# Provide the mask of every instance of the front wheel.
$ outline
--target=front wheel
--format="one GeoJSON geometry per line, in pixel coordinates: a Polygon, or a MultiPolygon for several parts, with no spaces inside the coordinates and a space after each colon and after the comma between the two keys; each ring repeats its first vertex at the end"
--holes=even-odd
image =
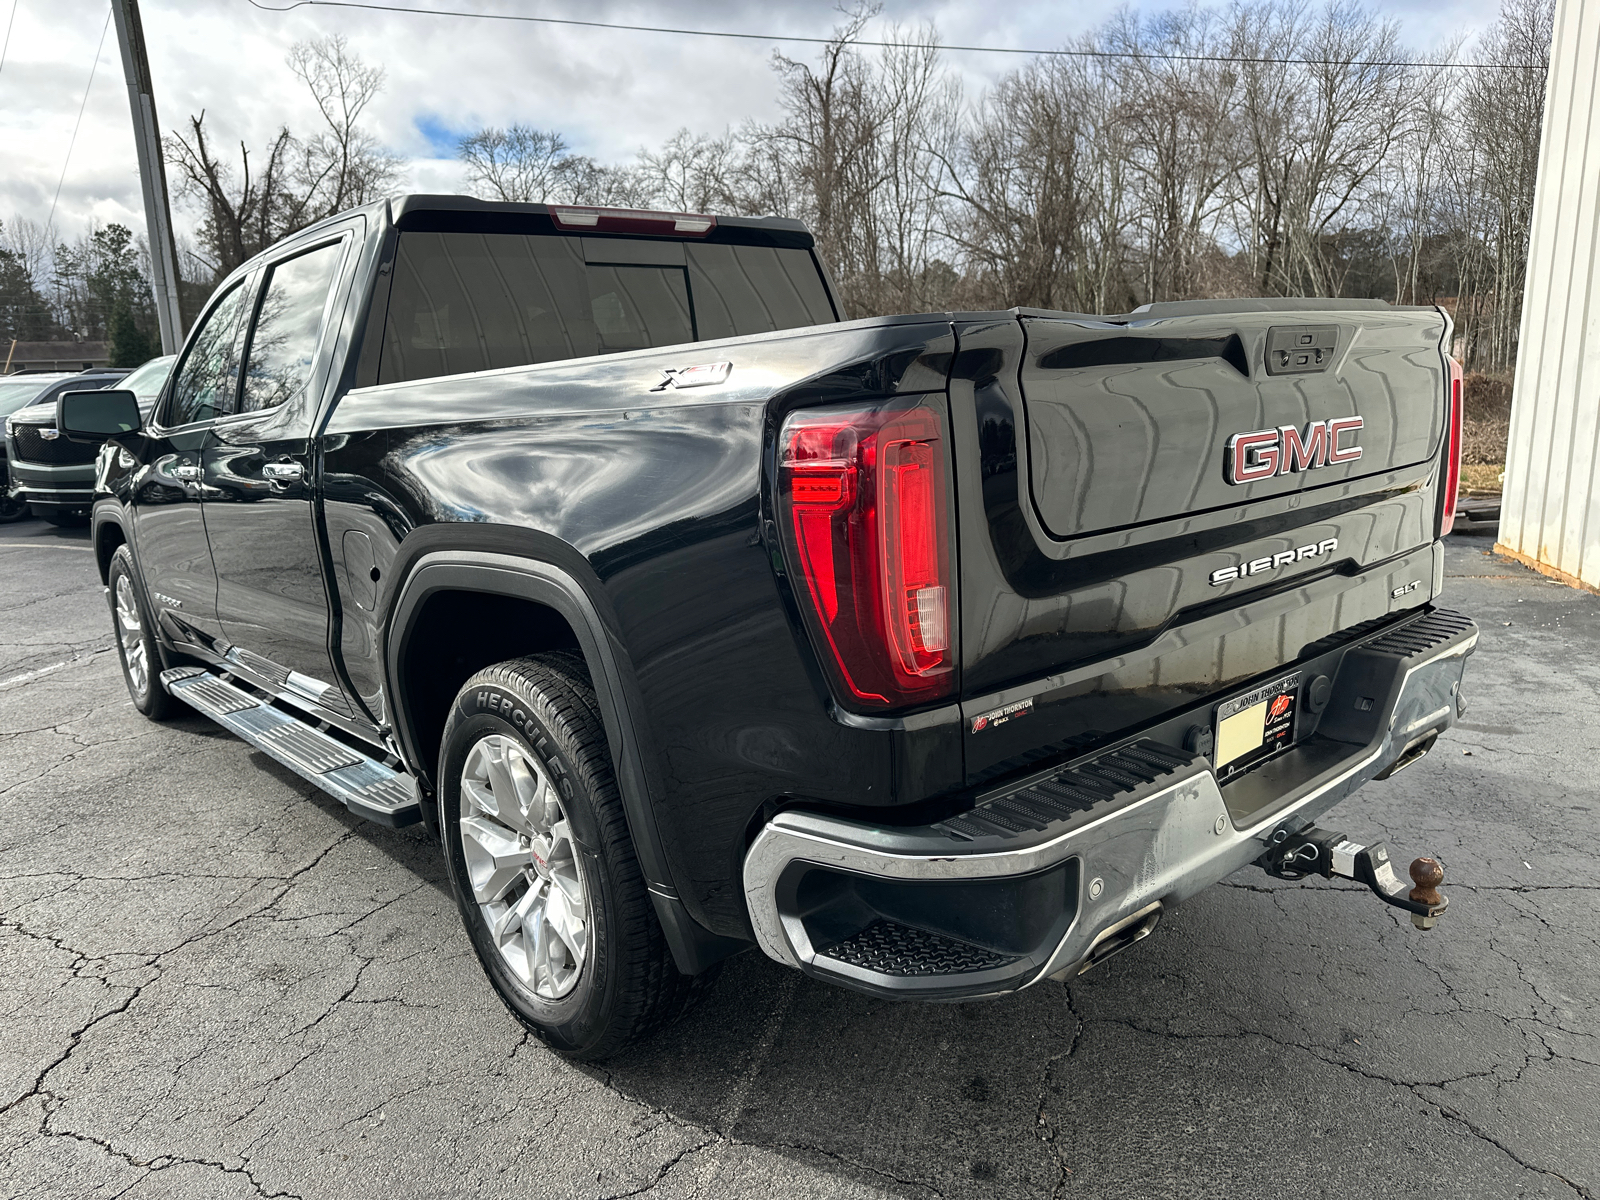
{"type": "Polygon", "coordinates": [[[706,978],[679,974],[654,913],[627,827],[593,689],[575,656],[550,654],[503,662],[473,675],[457,696],[444,731],[440,771],[440,818],[453,889],[475,951],[496,991],[518,1020],[558,1051],[581,1061],[601,1059],[673,1019],[685,1009],[706,978]]]}
{"type": "Polygon", "coordinates": [[[162,660],[155,640],[153,623],[134,572],[132,555],[128,545],[122,544],[113,554],[107,577],[118,653],[128,691],[136,708],[152,720],[164,720],[174,714],[178,704],[161,685],[158,677],[162,660]]]}
{"type": "Polygon", "coordinates": [[[27,503],[8,496],[5,492],[3,483],[0,483],[0,524],[11,523],[21,520],[30,514],[30,509],[27,503]]]}

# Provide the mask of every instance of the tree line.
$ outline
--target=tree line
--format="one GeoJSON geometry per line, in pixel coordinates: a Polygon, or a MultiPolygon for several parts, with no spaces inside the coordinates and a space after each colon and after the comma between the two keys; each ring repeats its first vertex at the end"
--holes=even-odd
{"type": "Polygon", "coordinates": [[[150,284],[148,254],[129,229],[117,224],[95,229],[72,241],[53,244],[43,228],[25,219],[0,226],[0,360],[12,339],[27,341],[109,341],[113,365],[136,366],[160,351],[150,284]]]}
{"type": "MultiPolygon", "coordinates": [[[[401,184],[400,158],[382,147],[359,119],[385,82],[382,70],[363,64],[340,35],[294,45],[286,64],[308,90],[321,116],[321,125],[308,134],[294,134],[284,125],[259,154],[242,141],[234,148],[218,146],[203,112],[189,117],[184,128],[164,140],[168,180],[177,202],[197,218],[195,234],[179,240],[180,305],[191,318],[221,279],[260,250],[322,218],[391,193],[401,184]]],[[[96,228],[71,242],[57,241],[54,232],[26,219],[13,219],[9,226],[0,223],[0,339],[110,341],[112,365],[134,365],[159,352],[158,326],[151,289],[148,244],[117,223],[96,228]]]]}
{"type": "Polygon", "coordinates": [[[1421,55],[1404,42],[1398,24],[1351,0],[1314,7],[1302,0],[1237,1],[1227,8],[1186,7],[1143,16],[1124,10],[1056,55],[1039,57],[969,98],[939,53],[935,28],[891,29],[882,48],[859,45],[876,9],[856,9],[814,63],[774,56],[782,118],[710,136],[683,131],[630,164],[605,167],[570,151],[560,133],[521,125],[477,131],[459,146],[473,191],[487,197],[796,216],[810,224],[852,315],[1025,306],[1094,313],[1126,311],[1152,301],[1259,296],[1360,297],[1445,305],[1455,313],[1459,351],[1474,369],[1506,370],[1514,364],[1553,16],[1552,0],[1505,0],[1498,22],[1476,42],[1421,55]]]}
{"type": "MultiPolygon", "coordinates": [[[[969,96],[940,51],[935,27],[893,27],[862,45],[877,8],[856,8],[813,60],[773,55],[780,118],[707,133],[683,130],[629,162],[608,164],[575,152],[561,132],[521,123],[472,131],[457,146],[469,190],[483,198],[799,217],[812,228],[851,315],[1021,306],[1112,313],[1163,300],[1297,295],[1383,298],[1398,303],[1442,303],[1455,313],[1459,351],[1472,369],[1509,370],[1515,359],[1554,0],[1505,0],[1497,23],[1475,42],[1419,55],[1397,25],[1356,0],[1235,0],[1228,6],[1118,13],[1101,26],[969,96]]],[[[199,221],[181,250],[188,312],[216,281],[261,249],[325,216],[393,192],[403,184],[402,164],[361,123],[385,78],[335,37],[295,45],[287,63],[315,101],[322,123],[307,135],[282,128],[264,148],[223,145],[200,112],[165,142],[174,194],[199,221]]],[[[120,302],[143,331],[155,329],[147,292],[121,300],[100,263],[138,260],[140,249],[116,226],[50,251],[16,222],[0,235],[0,335],[27,309],[75,329],[108,323],[120,302]],[[46,302],[11,302],[28,281],[46,302]]]]}

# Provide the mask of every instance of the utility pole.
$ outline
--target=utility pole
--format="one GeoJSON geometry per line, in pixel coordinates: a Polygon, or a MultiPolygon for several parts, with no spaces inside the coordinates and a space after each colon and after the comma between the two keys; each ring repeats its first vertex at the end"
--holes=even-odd
{"type": "Polygon", "coordinates": [[[180,347],[185,331],[180,301],[177,257],[149,65],[137,0],[111,0],[130,99],[147,224],[154,296],[164,354],[175,354],[180,347]]]}

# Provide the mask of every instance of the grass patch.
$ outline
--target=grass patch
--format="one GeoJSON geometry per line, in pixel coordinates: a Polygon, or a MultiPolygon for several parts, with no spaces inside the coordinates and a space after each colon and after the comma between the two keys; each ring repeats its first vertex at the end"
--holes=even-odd
{"type": "Polygon", "coordinates": [[[1462,465],[1462,491],[1468,494],[1500,493],[1502,489],[1500,477],[1504,470],[1504,463],[1474,463],[1462,465]]]}
{"type": "Polygon", "coordinates": [[[1502,488],[1500,477],[1504,470],[1511,409],[1512,377],[1473,372],[1465,377],[1462,455],[1462,489],[1469,494],[1498,494],[1502,488]]]}

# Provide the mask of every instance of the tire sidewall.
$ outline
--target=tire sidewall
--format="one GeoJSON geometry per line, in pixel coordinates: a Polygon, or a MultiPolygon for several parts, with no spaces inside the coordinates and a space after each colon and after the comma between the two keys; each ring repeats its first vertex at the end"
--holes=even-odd
{"type": "Polygon", "coordinates": [[[439,787],[440,824],[453,891],[474,949],[497,991],[516,1016],[556,1049],[579,1055],[589,1049],[608,1029],[615,992],[615,916],[619,909],[611,872],[606,869],[593,803],[567,750],[572,738],[554,718],[547,700],[499,682],[481,682],[467,686],[454,704],[444,732],[439,787]],[[490,734],[510,737],[545,770],[558,790],[583,871],[590,931],[589,948],[575,989],[557,1001],[540,997],[511,970],[491,938],[470,886],[459,825],[461,814],[461,773],[472,746],[490,734]]]}

